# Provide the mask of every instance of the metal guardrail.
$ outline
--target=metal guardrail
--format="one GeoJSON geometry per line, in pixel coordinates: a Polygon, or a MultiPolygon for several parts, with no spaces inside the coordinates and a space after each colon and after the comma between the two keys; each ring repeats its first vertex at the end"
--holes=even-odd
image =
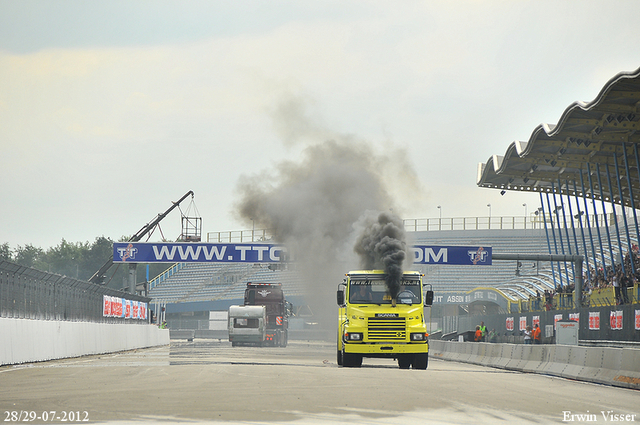
{"type": "Polygon", "coordinates": [[[232,243],[255,242],[266,242],[272,240],[272,232],[268,229],[252,229],[250,230],[227,231],[219,232],[211,232],[207,233],[207,242],[212,243],[232,243]]]}
{"type": "MultiPolygon", "coordinates": [[[[473,230],[509,230],[544,229],[545,225],[548,229],[552,227],[559,228],[564,228],[564,221],[559,221],[557,217],[548,213],[544,215],[531,213],[529,216],[501,216],[434,218],[408,219],[403,220],[405,231],[409,232],[428,231],[473,230]]],[[[602,227],[613,224],[613,214],[597,214],[589,217],[591,227],[602,227]]],[[[567,217],[567,227],[579,229],[582,220],[585,227],[586,225],[585,218],[575,218],[567,217]]]]}
{"type": "Polygon", "coordinates": [[[103,317],[103,309],[104,295],[149,303],[150,298],[122,292],[100,285],[55,274],[44,272],[5,261],[0,261],[0,317],[7,318],[68,321],[83,321],[113,323],[140,323],[140,320],[135,320],[103,317]]]}
{"type": "Polygon", "coordinates": [[[185,263],[175,263],[166,270],[154,278],[150,280],[148,286],[151,291],[155,286],[160,284],[167,280],[176,273],[184,267],[185,263]]]}
{"type": "MultiPolygon", "coordinates": [[[[548,213],[544,215],[532,213],[527,216],[458,217],[407,219],[402,220],[406,232],[431,231],[466,230],[504,230],[537,229],[552,228],[564,228],[564,220],[558,220],[556,216],[548,213]]],[[[271,241],[273,236],[270,229],[251,229],[245,230],[214,232],[207,232],[207,243],[229,243],[262,242],[271,241]]],[[[614,224],[614,214],[608,213],[589,216],[590,227],[603,227],[614,224]]],[[[567,227],[579,229],[581,225],[586,226],[585,218],[577,218],[567,217],[567,227]]]]}

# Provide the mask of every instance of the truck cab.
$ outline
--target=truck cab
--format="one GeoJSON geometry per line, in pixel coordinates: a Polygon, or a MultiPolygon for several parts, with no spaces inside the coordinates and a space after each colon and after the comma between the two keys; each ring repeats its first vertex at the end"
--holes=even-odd
{"type": "Polygon", "coordinates": [[[423,307],[431,305],[434,293],[423,289],[422,274],[418,272],[404,272],[397,295],[393,299],[389,293],[386,283],[387,275],[381,270],[350,271],[339,286],[337,294],[339,313],[337,352],[338,365],[346,367],[361,367],[363,357],[386,358],[396,359],[400,368],[426,369],[428,364],[428,337],[423,307]]]}
{"type": "Polygon", "coordinates": [[[281,283],[270,283],[248,282],[245,290],[244,301],[244,306],[264,306],[266,310],[266,321],[265,326],[266,330],[265,345],[271,345],[275,346],[286,347],[288,340],[288,318],[291,313],[291,303],[287,302],[283,292],[281,283]]]}

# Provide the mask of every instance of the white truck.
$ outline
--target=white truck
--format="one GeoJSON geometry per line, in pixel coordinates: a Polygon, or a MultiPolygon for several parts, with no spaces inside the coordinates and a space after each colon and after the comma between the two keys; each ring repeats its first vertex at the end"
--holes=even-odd
{"type": "Polygon", "coordinates": [[[229,340],[232,344],[232,346],[243,345],[261,346],[265,344],[267,333],[267,308],[263,305],[230,305],[228,313],[228,328],[229,340]]]}

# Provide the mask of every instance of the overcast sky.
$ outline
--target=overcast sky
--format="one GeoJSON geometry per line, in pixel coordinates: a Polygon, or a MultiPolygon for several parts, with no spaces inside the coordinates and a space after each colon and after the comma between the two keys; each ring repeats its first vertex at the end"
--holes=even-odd
{"type": "MultiPolygon", "coordinates": [[[[84,242],[101,235],[115,239],[135,232],[191,189],[206,232],[252,228],[234,210],[238,180],[243,176],[261,174],[285,160],[298,161],[305,146],[322,143],[327,135],[351,135],[370,144],[372,151],[405,150],[422,188],[413,201],[404,194],[404,218],[438,218],[440,204],[443,217],[487,216],[490,202],[492,216],[524,215],[524,202],[531,213],[540,203],[536,195],[477,188],[477,166],[494,154],[504,154],[511,141],[527,140],[538,123],[555,123],[572,101],[591,101],[614,74],[640,68],[640,2],[636,1],[311,1],[0,1],[0,243],[52,247],[61,241],[84,242]],[[290,143],[291,134],[306,137],[305,143],[290,143]]],[[[180,233],[180,213],[175,211],[161,223],[164,236],[174,240],[180,233]]]]}

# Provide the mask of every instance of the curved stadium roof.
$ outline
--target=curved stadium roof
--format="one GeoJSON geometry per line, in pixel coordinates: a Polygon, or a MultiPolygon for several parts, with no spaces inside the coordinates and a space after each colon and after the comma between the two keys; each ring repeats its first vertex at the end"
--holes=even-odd
{"type": "MultiPolygon", "coordinates": [[[[607,82],[593,102],[575,102],[566,109],[556,125],[542,124],[535,128],[528,141],[511,142],[504,155],[494,155],[485,163],[480,163],[478,167],[477,186],[505,190],[532,191],[551,191],[553,185],[557,191],[560,184],[563,195],[575,195],[574,186],[575,180],[578,196],[582,195],[580,179],[582,174],[585,188],[589,188],[588,163],[593,177],[595,199],[601,199],[597,176],[599,167],[605,201],[621,203],[616,180],[612,181],[610,192],[607,177],[607,166],[612,176],[616,174],[615,167],[617,162],[621,176],[626,176],[626,161],[628,161],[629,174],[635,205],[640,208],[640,168],[639,163],[640,145],[640,68],[635,71],[620,73],[607,82]]],[[[631,206],[627,178],[621,179],[624,205],[631,206]]]]}

